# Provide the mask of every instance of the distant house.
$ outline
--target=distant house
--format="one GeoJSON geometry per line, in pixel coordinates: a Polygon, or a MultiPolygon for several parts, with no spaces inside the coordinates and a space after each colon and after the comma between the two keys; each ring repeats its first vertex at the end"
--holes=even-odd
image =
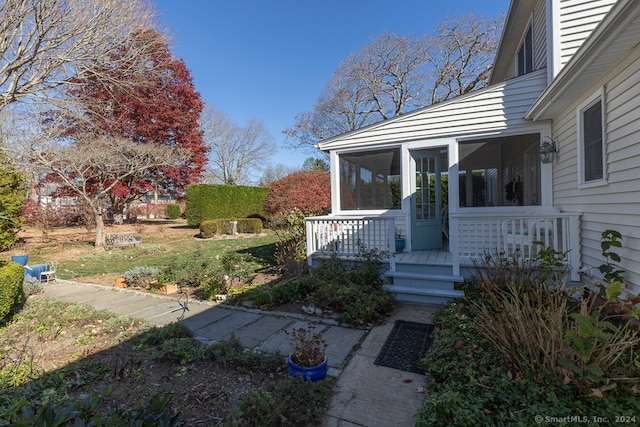
{"type": "Polygon", "coordinates": [[[402,300],[441,302],[461,294],[452,285],[470,274],[473,261],[490,251],[516,252],[529,258],[537,240],[568,254],[572,281],[599,281],[598,266],[605,262],[600,249],[601,232],[610,229],[622,232],[621,266],[632,292],[640,292],[640,93],[640,0],[513,0],[510,6],[489,87],[320,142],[319,147],[330,154],[332,179],[332,214],[307,219],[308,252],[310,263],[334,249],[342,256],[353,255],[357,242],[395,252],[395,234],[404,236],[407,248],[390,259],[389,290],[402,300]]]}

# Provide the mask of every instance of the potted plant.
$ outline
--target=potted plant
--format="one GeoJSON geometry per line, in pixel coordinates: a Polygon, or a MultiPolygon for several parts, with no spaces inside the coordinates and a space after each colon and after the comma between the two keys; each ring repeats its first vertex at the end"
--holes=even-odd
{"type": "Polygon", "coordinates": [[[286,333],[291,336],[291,352],[287,359],[289,374],[294,377],[301,376],[306,380],[316,381],[325,377],[327,373],[327,357],[326,352],[327,344],[315,331],[315,326],[310,326],[306,328],[302,327],[286,333]]]}
{"type": "Polygon", "coordinates": [[[406,242],[404,237],[402,235],[397,229],[396,231],[396,240],[395,238],[396,246],[396,252],[399,253],[403,252],[406,246],[406,242]]]}

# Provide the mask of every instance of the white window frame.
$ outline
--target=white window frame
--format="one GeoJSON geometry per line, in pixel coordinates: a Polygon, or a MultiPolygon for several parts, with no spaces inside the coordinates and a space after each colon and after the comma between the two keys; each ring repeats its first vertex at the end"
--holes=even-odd
{"type": "Polygon", "coordinates": [[[578,187],[585,188],[603,185],[607,185],[607,162],[606,162],[605,115],[604,88],[601,88],[586,99],[576,108],[577,137],[577,157],[578,187]],[[602,178],[587,181],[585,178],[584,164],[585,160],[584,137],[583,133],[584,125],[584,112],[600,101],[601,104],[601,123],[602,134],[601,138],[602,160],[602,178]]]}

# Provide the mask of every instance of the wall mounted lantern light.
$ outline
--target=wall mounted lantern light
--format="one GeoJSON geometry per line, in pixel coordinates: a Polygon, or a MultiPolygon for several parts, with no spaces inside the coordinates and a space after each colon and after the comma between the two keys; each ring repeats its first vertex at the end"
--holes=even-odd
{"type": "Polygon", "coordinates": [[[554,155],[557,151],[557,146],[556,141],[546,135],[539,149],[539,153],[541,162],[545,164],[552,163],[554,155]]]}

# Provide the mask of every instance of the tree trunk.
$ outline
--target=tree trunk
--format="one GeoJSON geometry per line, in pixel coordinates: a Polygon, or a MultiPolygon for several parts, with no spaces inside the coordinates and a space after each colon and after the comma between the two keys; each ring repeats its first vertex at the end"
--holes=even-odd
{"type": "Polygon", "coordinates": [[[124,222],[124,209],[126,204],[120,197],[114,196],[109,196],[109,199],[112,211],[113,219],[115,225],[122,225],[124,222]]]}
{"type": "Polygon", "coordinates": [[[120,225],[124,224],[124,217],[123,213],[118,213],[114,212],[113,217],[113,221],[115,225],[120,225]]]}
{"type": "Polygon", "coordinates": [[[101,208],[98,208],[95,212],[95,224],[96,230],[95,247],[103,247],[105,242],[104,235],[104,229],[103,212],[101,208]]]}

